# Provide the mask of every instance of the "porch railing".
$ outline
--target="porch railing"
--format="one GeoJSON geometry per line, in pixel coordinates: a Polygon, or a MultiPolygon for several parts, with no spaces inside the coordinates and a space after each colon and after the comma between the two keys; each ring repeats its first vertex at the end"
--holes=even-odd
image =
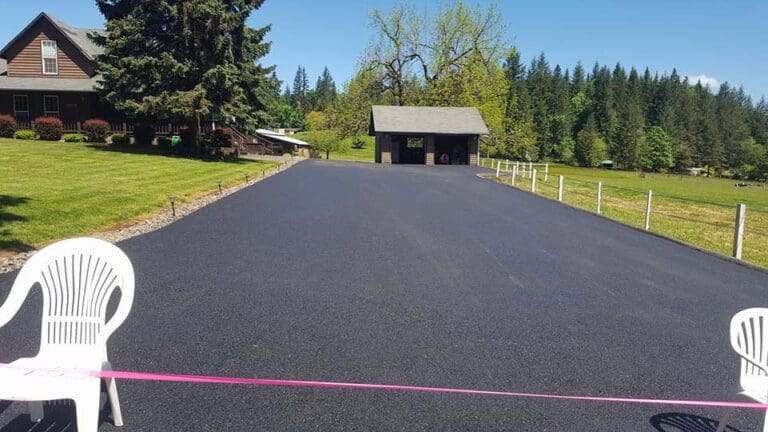
{"type": "MultiPolygon", "coordinates": [[[[172,123],[159,123],[155,125],[155,134],[158,136],[163,136],[178,135],[181,127],[181,125],[172,123]]],[[[134,130],[134,124],[131,122],[110,122],[110,134],[121,133],[132,135],[134,130]]],[[[82,122],[63,122],[63,133],[84,133],[82,126],[82,122]]],[[[33,121],[17,121],[17,129],[33,129],[33,121]]]]}

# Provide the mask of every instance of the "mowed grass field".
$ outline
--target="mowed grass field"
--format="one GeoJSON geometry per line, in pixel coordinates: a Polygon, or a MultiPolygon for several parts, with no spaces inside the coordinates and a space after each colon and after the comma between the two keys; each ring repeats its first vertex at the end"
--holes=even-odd
{"type": "MultiPolygon", "coordinates": [[[[768,268],[768,191],[761,183],[752,183],[747,187],[737,187],[737,180],[686,176],[677,174],[661,174],[647,173],[642,176],[635,172],[571,167],[551,164],[547,181],[544,180],[543,167],[537,165],[537,193],[552,199],[557,199],[558,175],[565,176],[563,202],[591,211],[597,211],[597,181],[603,182],[601,209],[603,215],[637,227],[644,227],[648,189],[653,191],[650,224],[650,230],[726,255],[732,255],[737,204],[746,204],[747,208],[743,254],[743,259],[768,268]]],[[[527,176],[516,180],[517,187],[530,190],[530,178],[527,176]]],[[[511,176],[507,173],[500,178],[504,183],[511,183],[511,176]]]]}
{"type": "MultiPolygon", "coordinates": [[[[352,161],[359,162],[366,162],[373,163],[375,158],[375,138],[370,136],[361,136],[359,137],[364,143],[364,147],[361,149],[356,149],[352,147],[352,143],[353,139],[350,137],[343,139],[341,144],[343,150],[330,153],[330,160],[352,161]]],[[[295,138],[309,142],[311,142],[311,132],[302,132],[295,134],[295,138]]],[[[325,158],[324,152],[321,157],[325,158]]]]}
{"type": "Polygon", "coordinates": [[[41,246],[55,240],[91,233],[147,216],[169,206],[168,195],[174,195],[180,204],[216,190],[219,179],[225,188],[244,181],[246,172],[253,178],[274,167],[273,163],[240,159],[232,162],[209,162],[148,153],[138,149],[119,149],[71,143],[0,139],[0,251],[5,253],[41,246]]]}

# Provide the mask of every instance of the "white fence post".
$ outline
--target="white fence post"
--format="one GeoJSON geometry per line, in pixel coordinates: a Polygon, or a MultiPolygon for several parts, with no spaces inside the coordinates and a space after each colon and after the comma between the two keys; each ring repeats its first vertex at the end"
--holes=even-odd
{"type": "Polygon", "coordinates": [[[545,164],[544,177],[544,181],[546,182],[548,181],[549,167],[549,163],[547,163],[545,164]]]}
{"type": "Polygon", "coordinates": [[[532,169],[531,174],[531,192],[536,192],[536,170],[534,169],[532,169]]]}
{"type": "Polygon", "coordinates": [[[650,228],[651,209],[652,207],[652,190],[648,191],[647,199],[647,203],[645,217],[645,221],[644,228],[647,232],[650,228]]]}
{"type": "Polygon", "coordinates": [[[511,183],[513,187],[514,186],[516,185],[517,167],[518,166],[513,165],[512,172],[512,179],[511,183]]]}
{"type": "Polygon", "coordinates": [[[600,180],[597,185],[597,213],[601,215],[601,210],[602,190],[602,183],[600,180]]]}
{"type": "Polygon", "coordinates": [[[733,257],[740,260],[742,257],[743,246],[745,225],[746,209],[746,204],[738,204],[736,210],[736,216],[734,237],[733,252],[733,257]]]}
{"type": "Polygon", "coordinates": [[[564,178],[561,174],[559,177],[558,186],[558,201],[562,202],[563,201],[564,183],[564,178]]]}
{"type": "Polygon", "coordinates": [[[501,161],[498,161],[496,169],[496,177],[499,178],[500,173],[501,161]]]}
{"type": "Polygon", "coordinates": [[[529,162],[528,173],[529,177],[531,177],[533,169],[533,163],[531,162],[529,162]]]}
{"type": "Polygon", "coordinates": [[[509,160],[507,159],[505,159],[505,172],[509,172],[509,160]]]}

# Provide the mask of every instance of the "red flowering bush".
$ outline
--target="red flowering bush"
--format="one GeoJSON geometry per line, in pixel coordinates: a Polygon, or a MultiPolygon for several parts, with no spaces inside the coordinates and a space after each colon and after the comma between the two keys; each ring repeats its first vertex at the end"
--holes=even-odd
{"type": "Polygon", "coordinates": [[[34,129],[40,140],[58,141],[61,140],[63,133],[63,123],[58,117],[42,116],[44,117],[38,117],[34,122],[34,129]]]}
{"type": "Polygon", "coordinates": [[[15,120],[12,116],[8,115],[0,115],[0,137],[8,138],[12,138],[17,129],[17,124],[15,120]]]}
{"type": "Polygon", "coordinates": [[[108,134],[110,130],[110,126],[109,123],[101,119],[89,119],[84,122],[82,128],[86,136],[88,142],[105,143],[108,134]]]}

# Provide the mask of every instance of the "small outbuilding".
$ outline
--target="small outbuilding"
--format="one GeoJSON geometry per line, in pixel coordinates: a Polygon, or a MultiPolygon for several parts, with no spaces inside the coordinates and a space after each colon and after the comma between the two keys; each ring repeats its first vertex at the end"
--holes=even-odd
{"type": "Polygon", "coordinates": [[[253,148],[249,148],[249,151],[257,154],[261,152],[265,149],[269,149],[270,153],[280,155],[288,153],[306,157],[310,156],[312,145],[304,141],[289,137],[284,134],[270,130],[264,129],[259,129],[255,131],[253,148]]]}
{"type": "Polygon", "coordinates": [[[372,106],[369,134],[375,137],[375,162],[386,164],[414,164],[477,165],[479,157],[479,136],[488,135],[489,131],[478,110],[471,107],[414,107],[392,106],[372,106]]]}

